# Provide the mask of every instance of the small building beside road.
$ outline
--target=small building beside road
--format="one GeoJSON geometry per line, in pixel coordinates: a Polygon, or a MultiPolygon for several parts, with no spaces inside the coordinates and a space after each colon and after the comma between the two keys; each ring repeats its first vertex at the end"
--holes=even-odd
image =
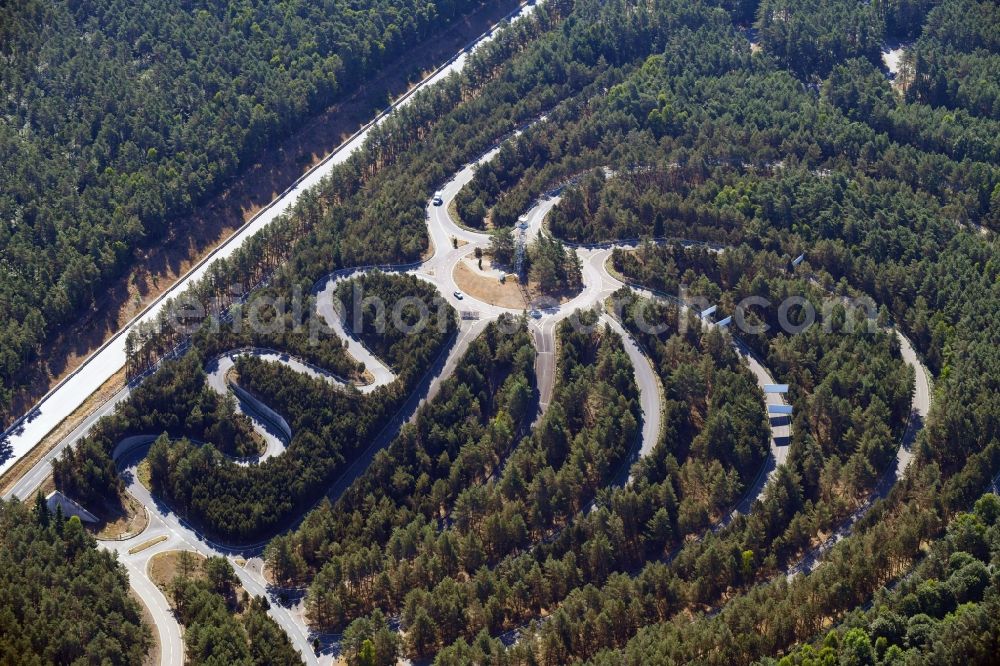
{"type": "Polygon", "coordinates": [[[55,513],[57,506],[60,507],[63,514],[66,518],[76,516],[82,521],[86,523],[98,523],[99,519],[93,514],[87,510],[78,503],[62,493],[61,491],[55,490],[46,497],[46,503],[50,512],[55,513]]]}

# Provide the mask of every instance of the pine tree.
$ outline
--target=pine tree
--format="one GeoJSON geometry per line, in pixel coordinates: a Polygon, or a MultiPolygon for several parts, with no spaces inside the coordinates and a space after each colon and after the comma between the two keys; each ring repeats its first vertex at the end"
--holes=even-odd
{"type": "Polygon", "coordinates": [[[437,626],[424,607],[420,607],[416,611],[411,623],[407,628],[407,639],[409,651],[417,658],[424,658],[430,655],[431,649],[437,641],[437,626]]]}
{"type": "Polygon", "coordinates": [[[37,524],[46,529],[49,526],[50,514],[48,506],[45,498],[40,490],[38,490],[35,497],[34,514],[34,518],[37,524]]]}

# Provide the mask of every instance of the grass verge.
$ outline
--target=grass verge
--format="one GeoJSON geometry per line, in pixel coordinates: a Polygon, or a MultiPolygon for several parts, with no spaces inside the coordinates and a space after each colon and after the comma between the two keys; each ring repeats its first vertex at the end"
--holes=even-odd
{"type": "Polygon", "coordinates": [[[126,492],[121,499],[121,507],[112,513],[105,511],[99,513],[104,520],[97,529],[96,538],[103,540],[123,540],[142,534],[149,522],[148,513],[141,503],[126,492]]]}
{"type": "Polygon", "coordinates": [[[151,581],[166,594],[169,590],[169,585],[176,575],[181,572],[182,566],[187,567],[187,576],[196,579],[205,578],[202,565],[206,558],[202,555],[193,551],[171,550],[153,555],[150,559],[147,568],[147,572],[151,581]],[[186,564],[182,564],[182,553],[187,553],[191,558],[186,564]]]}
{"type": "Polygon", "coordinates": [[[510,276],[505,283],[500,283],[499,279],[483,276],[467,266],[463,261],[459,261],[455,268],[453,276],[458,287],[474,299],[502,307],[518,309],[523,309],[527,307],[515,276],[510,276]]]}
{"type": "Polygon", "coordinates": [[[129,549],[128,554],[135,554],[158,544],[168,539],[167,535],[161,535],[152,539],[151,539],[129,549]]]}

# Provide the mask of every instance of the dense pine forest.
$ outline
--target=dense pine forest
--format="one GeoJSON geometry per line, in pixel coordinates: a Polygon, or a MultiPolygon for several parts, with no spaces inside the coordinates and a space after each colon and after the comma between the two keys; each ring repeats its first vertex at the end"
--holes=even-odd
{"type": "Polygon", "coordinates": [[[838,626],[813,644],[807,643],[779,660],[765,659],[760,663],[793,666],[811,663],[913,664],[988,663],[1000,652],[1000,640],[995,627],[1000,601],[995,565],[998,549],[1000,502],[993,493],[976,500],[973,511],[957,515],[943,538],[935,542],[923,562],[897,585],[881,594],[869,608],[852,612],[838,626]]]}
{"type": "Polygon", "coordinates": [[[0,310],[7,315],[0,333],[0,422],[9,422],[11,397],[21,388],[24,369],[58,330],[87,311],[107,283],[133,265],[136,247],[153,244],[170,234],[198,235],[199,229],[177,229],[177,222],[316,114],[357,89],[393,59],[481,3],[476,0],[350,2],[335,0],[320,2],[160,2],[29,0],[0,6],[0,166],[0,310]]]}
{"type": "Polygon", "coordinates": [[[99,551],[93,537],[88,534],[78,518],[65,519],[61,511],[50,512],[40,494],[33,505],[19,502],[0,502],[0,618],[3,630],[0,640],[0,659],[6,663],[75,663],[142,664],[151,641],[150,628],[143,623],[141,607],[129,594],[128,578],[125,570],[110,553],[99,551]]]}
{"type": "Polygon", "coordinates": [[[194,664],[210,664],[221,663],[244,666],[261,666],[301,664],[301,660],[280,627],[267,615],[268,601],[260,596],[252,598],[245,591],[241,591],[232,564],[225,558],[213,557],[200,561],[188,550],[177,553],[177,572],[167,584],[167,590],[180,620],[185,625],[186,662],[194,664]]]}
{"type": "MultiPolygon", "coordinates": [[[[1000,128],[994,105],[1000,26],[996,2],[969,0],[804,1],[800,0],[549,0],[470,56],[465,69],[423,92],[374,131],[361,150],[177,302],[223,303],[225,316],[196,319],[188,332],[166,326],[168,314],[131,337],[130,364],[158,370],[55,467],[57,486],[83,501],[120,497],[125,487],[112,459],[115,443],[128,434],[162,435],[149,451],[153,493],[210,535],[241,543],[263,538],[266,573],[277,589],[304,594],[300,611],[316,637],[335,635],[348,662],[390,664],[403,657],[443,664],[991,663],[997,653],[998,501],[984,492],[1000,469],[1000,253],[1000,128]],[[425,279],[395,272],[335,273],[358,265],[418,263],[429,250],[427,201],[454,173],[500,143],[500,151],[458,192],[455,209],[466,227],[494,230],[494,246],[512,249],[508,231],[535,202],[559,196],[527,256],[537,279],[566,290],[584,279],[570,246],[635,240],[608,253],[607,269],[627,286],[554,328],[554,389],[544,410],[534,366],[540,355],[531,318],[508,315],[481,327],[439,388],[369,461],[363,454],[467,327],[425,279]],[[307,336],[329,274],[342,275],[333,292],[362,325],[349,332],[390,367],[396,379],[366,395],[251,356],[237,359],[238,383],[287,419],[294,436],[284,452],[257,465],[239,466],[230,459],[253,445],[251,425],[205,385],[206,361],[239,346],[271,346],[356,384],[366,379],[336,333],[322,326],[307,336]],[[784,385],[792,411],[786,457],[759,494],[746,497],[774,449],[764,395],[746,359],[753,357],[784,385]],[[414,299],[444,317],[413,335],[376,330],[377,308],[355,303],[356,287],[389,300],[414,299]],[[656,377],[661,427],[652,450],[635,462],[643,419],[632,340],[656,377]],[[303,306],[266,333],[241,326],[257,301],[301,298],[303,306]],[[715,320],[738,316],[747,297],[772,303],[749,310],[748,328],[709,326],[686,303],[716,304],[715,320]],[[926,421],[914,413],[919,364],[907,360],[900,335],[911,341],[933,391],[926,421]],[[366,462],[347,486],[325,498],[335,479],[358,459],[366,462]],[[225,302],[225,285],[258,286],[245,303],[225,302]],[[903,42],[897,74],[886,71],[882,49],[903,42]],[[804,317],[812,307],[823,321],[791,333],[804,317]],[[188,346],[183,357],[156,363],[179,343],[188,346]],[[871,313],[851,306],[871,298],[871,313]]],[[[186,591],[226,627],[224,608],[196,585],[186,591]]]]}

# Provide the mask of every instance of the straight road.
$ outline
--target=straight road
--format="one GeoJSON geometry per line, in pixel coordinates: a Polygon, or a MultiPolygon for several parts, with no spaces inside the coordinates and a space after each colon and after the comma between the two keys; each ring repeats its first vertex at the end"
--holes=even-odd
{"type": "Polygon", "coordinates": [[[141,599],[149,611],[154,623],[153,630],[157,632],[161,653],[161,664],[175,664],[183,662],[184,654],[184,646],[179,625],[174,616],[164,595],[148,578],[145,571],[129,560],[119,558],[127,569],[132,588],[141,599]]]}
{"type": "Polygon", "coordinates": [[[542,416],[547,409],[551,401],[554,388],[556,368],[555,357],[555,332],[554,322],[550,320],[543,323],[533,323],[530,327],[536,350],[535,372],[536,378],[536,384],[539,394],[539,412],[535,422],[542,416]]]}

